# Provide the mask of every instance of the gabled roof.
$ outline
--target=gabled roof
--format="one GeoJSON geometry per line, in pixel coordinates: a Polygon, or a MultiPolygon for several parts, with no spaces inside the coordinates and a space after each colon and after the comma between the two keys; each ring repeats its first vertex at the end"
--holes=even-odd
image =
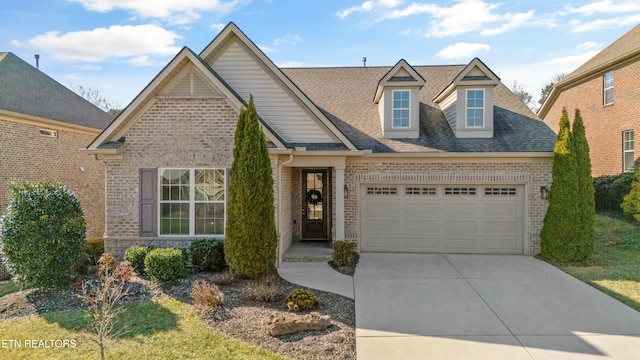
{"type": "Polygon", "coordinates": [[[544,117],[562,90],[583,79],[605,71],[631,59],[640,56],[640,25],[637,25],[586,62],[568,75],[561,81],[555,85],[551,92],[538,112],[540,117],[544,117]]]}
{"type": "Polygon", "coordinates": [[[420,153],[451,152],[468,153],[473,152],[496,153],[541,152],[548,153],[553,151],[556,135],[548,126],[541,121],[503,84],[499,82],[494,89],[494,138],[457,138],[446,121],[443,112],[433,99],[468,67],[464,65],[447,65],[445,66],[413,66],[416,72],[428,82],[420,91],[420,136],[416,139],[384,139],[381,129],[378,106],[371,100],[370,91],[376,88],[380,79],[389,72],[390,67],[289,68],[282,70],[293,81],[360,150],[371,150],[375,153],[420,153]]]}
{"type": "MultiPolygon", "coordinates": [[[[216,58],[222,54],[233,41],[239,41],[242,45],[259,64],[263,70],[281,86],[286,92],[291,94],[300,107],[332,138],[334,138],[336,143],[341,143],[349,149],[353,150],[357,149],[354,145],[318,108],[282,71],[231,21],[205,48],[200,54],[200,58],[205,62],[210,64],[214,63],[216,58]]],[[[256,103],[259,113],[260,109],[256,103]]]]}
{"type": "MultiPolygon", "coordinates": [[[[215,72],[192,51],[185,46],[160,72],[145,88],[93,142],[87,147],[87,151],[93,153],[116,154],[120,151],[121,139],[129,128],[134,124],[145,111],[153,105],[157,96],[165,95],[166,91],[175,85],[176,77],[184,71],[190,65],[196,68],[199,74],[203,75],[207,83],[214,87],[228,102],[234,109],[239,111],[246,104],[215,72]]],[[[277,147],[285,147],[281,140],[265,123],[261,121],[267,140],[271,142],[277,147]]]]}
{"type": "Polygon", "coordinates": [[[50,120],[79,127],[103,130],[112,119],[110,115],[95,106],[91,103],[16,56],[9,52],[0,52],[0,113],[13,117],[19,117],[25,115],[36,122],[39,118],[44,122],[50,120]]]}
{"type": "Polygon", "coordinates": [[[476,57],[468,64],[452,79],[451,83],[440,92],[434,99],[435,102],[440,102],[445,98],[458,86],[483,86],[490,85],[494,86],[500,83],[500,78],[479,59],[476,57]]]}
{"type": "Polygon", "coordinates": [[[426,82],[424,78],[410,65],[403,59],[401,59],[381,78],[378,84],[374,98],[375,103],[379,102],[385,86],[417,87],[422,87],[426,82]]]}

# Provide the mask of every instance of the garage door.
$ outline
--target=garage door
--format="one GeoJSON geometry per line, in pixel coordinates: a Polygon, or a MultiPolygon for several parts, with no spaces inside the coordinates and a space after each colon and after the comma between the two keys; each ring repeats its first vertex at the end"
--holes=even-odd
{"type": "Polygon", "coordinates": [[[524,233],[523,229],[524,185],[365,185],[361,185],[361,247],[363,251],[413,252],[456,253],[497,253],[522,254],[524,233]]]}

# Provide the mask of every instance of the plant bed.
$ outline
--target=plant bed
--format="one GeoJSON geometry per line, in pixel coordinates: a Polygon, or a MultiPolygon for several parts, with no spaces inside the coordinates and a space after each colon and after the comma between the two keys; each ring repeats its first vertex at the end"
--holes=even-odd
{"type": "Polygon", "coordinates": [[[335,270],[345,275],[352,276],[355,274],[356,266],[359,260],[359,255],[356,251],[352,252],[352,259],[350,264],[345,266],[338,266],[333,263],[333,261],[329,261],[329,265],[335,270]]]}

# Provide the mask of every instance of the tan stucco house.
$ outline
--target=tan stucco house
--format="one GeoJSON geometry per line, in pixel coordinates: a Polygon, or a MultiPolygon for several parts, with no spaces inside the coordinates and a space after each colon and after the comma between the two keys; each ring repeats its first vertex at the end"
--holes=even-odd
{"type": "Polygon", "coordinates": [[[619,174],[623,172],[634,172],[638,156],[635,151],[634,130],[640,127],[640,99],[638,86],[640,82],[640,25],[637,25],[575,70],[555,86],[538,112],[539,118],[557,132],[563,106],[567,109],[572,120],[576,108],[580,110],[585,126],[587,138],[589,144],[592,167],[592,172],[594,176],[619,174]]]}
{"type": "Polygon", "coordinates": [[[292,242],[347,240],[355,242],[360,251],[535,254],[539,252],[539,234],[547,205],[540,188],[550,186],[555,134],[509,91],[486,65],[476,58],[466,65],[444,66],[412,66],[403,60],[390,67],[278,68],[234,23],[229,23],[199,55],[184,47],[131,103],[86,149],[106,164],[106,249],[120,255],[127,247],[138,244],[187,247],[193,239],[225,236],[226,205],[235,129],[238,113],[252,94],[269,144],[274,181],[276,222],[279,239],[279,260],[292,242]]]}
{"type": "Polygon", "coordinates": [[[104,206],[105,202],[104,173],[104,165],[90,156],[81,152],[114,118],[10,52],[0,52],[0,215],[4,212],[8,204],[9,184],[14,181],[25,180],[32,182],[37,182],[44,179],[61,182],[78,196],[87,224],[87,237],[102,237],[104,233],[104,206]]]}

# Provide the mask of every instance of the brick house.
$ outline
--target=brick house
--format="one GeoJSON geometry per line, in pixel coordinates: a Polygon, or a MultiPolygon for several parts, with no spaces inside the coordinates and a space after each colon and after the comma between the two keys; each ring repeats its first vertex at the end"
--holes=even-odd
{"type": "Polygon", "coordinates": [[[580,110],[585,125],[592,163],[592,172],[594,176],[618,174],[624,172],[633,172],[637,156],[634,147],[634,130],[640,127],[640,92],[637,87],[640,82],[640,26],[639,24],[571,73],[554,87],[549,96],[538,112],[538,116],[557,133],[562,108],[566,107],[572,120],[576,108],[580,110]]]}
{"type": "Polygon", "coordinates": [[[81,151],[111,122],[112,117],[10,52],[0,52],[0,215],[8,206],[9,184],[14,181],[23,180],[37,182],[43,179],[59,181],[77,194],[87,221],[87,237],[102,237],[104,233],[104,165],[81,151]]]}
{"type": "Polygon", "coordinates": [[[188,247],[194,238],[224,238],[227,192],[237,117],[252,93],[270,150],[274,182],[276,224],[279,237],[278,260],[293,242],[347,240],[355,242],[360,251],[440,252],[534,254],[539,253],[539,234],[547,205],[540,192],[551,183],[552,153],[556,135],[503,85],[495,74],[477,58],[465,65],[443,66],[412,66],[403,60],[391,67],[313,68],[278,68],[234,23],[229,23],[199,55],[184,47],[85,151],[100,158],[106,165],[106,250],[119,255],[131,245],[188,247]]]}

